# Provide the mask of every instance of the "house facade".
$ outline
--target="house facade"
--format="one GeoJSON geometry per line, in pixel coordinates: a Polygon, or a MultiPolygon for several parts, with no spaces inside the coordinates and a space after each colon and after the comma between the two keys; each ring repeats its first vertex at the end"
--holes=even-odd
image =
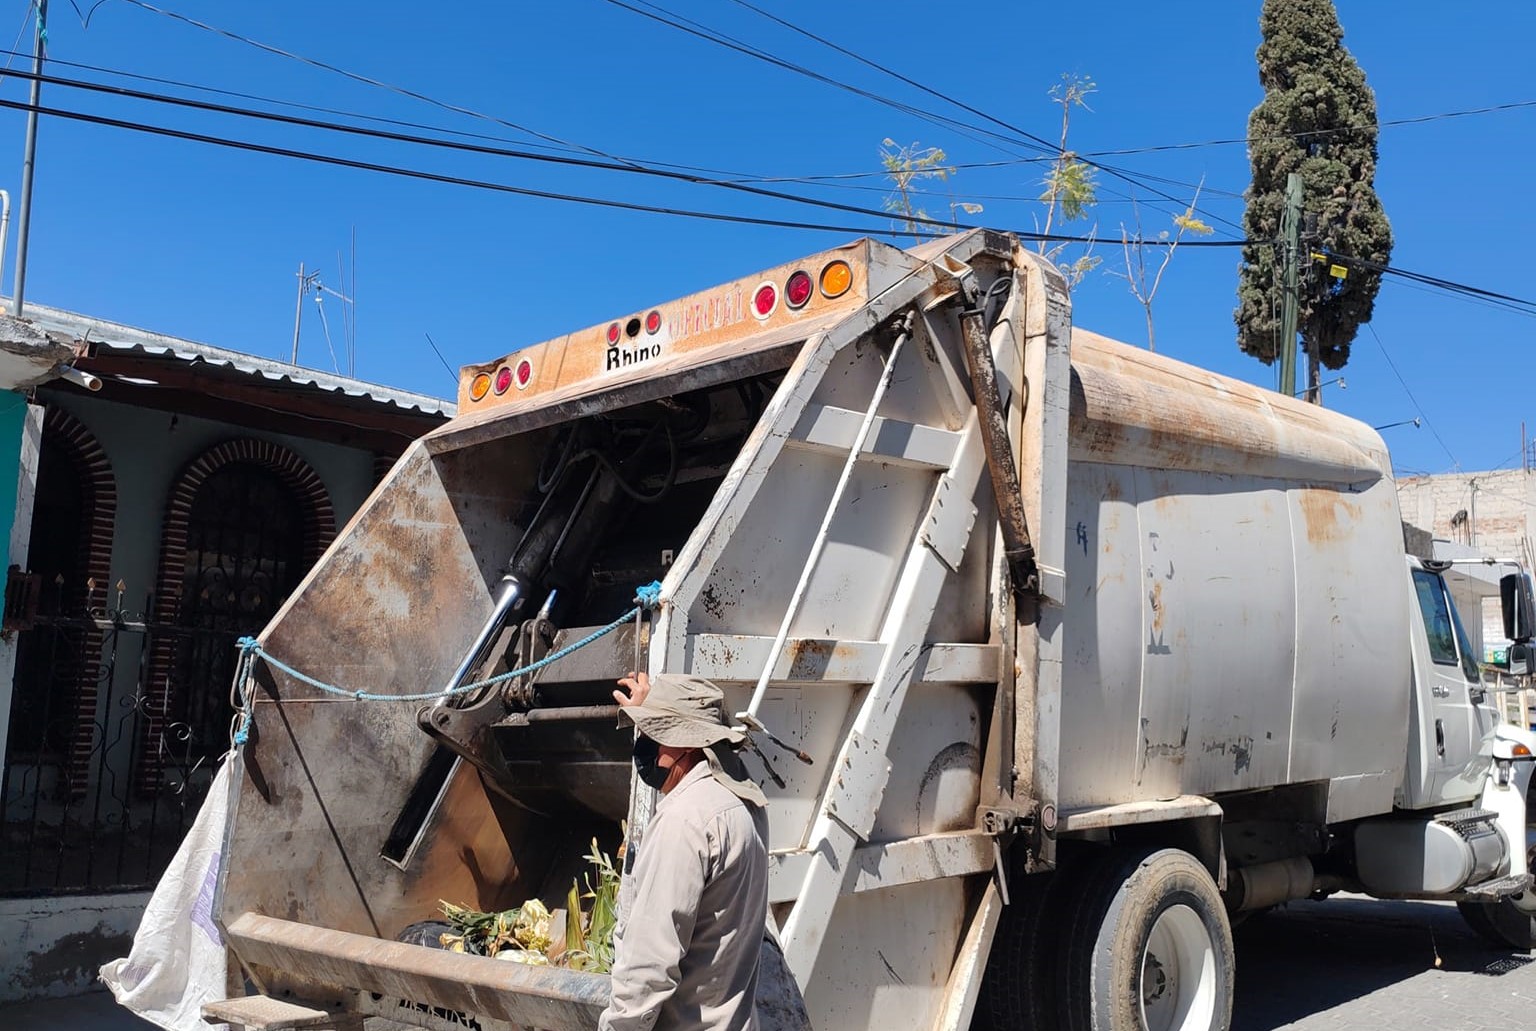
{"type": "Polygon", "coordinates": [[[30,342],[38,367],[0,392],[0,484],[0,518],[9,515],[9,564],[0,645],[0,1001],[64,994],[90,986],[99,963],[123,954],[146,897],[195,815],[221,756],[228,750],[234,708],[229,696],[239,637],[258,632],[282,604],[409,442],[452,415],[451,403],[29,304],[26,324],[0,317],[0,376],[30,342]]]}

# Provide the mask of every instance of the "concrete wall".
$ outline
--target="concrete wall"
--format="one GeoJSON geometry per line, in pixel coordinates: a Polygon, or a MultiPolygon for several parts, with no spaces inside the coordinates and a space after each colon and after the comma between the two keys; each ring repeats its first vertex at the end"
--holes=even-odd
{"type": "Polygon", "coordinates": [[[1403,521],[1432,533],[1434,537],[1470,545],[1495,558],[1519,558],[1529,563],[1531,541],[1536,540],[1536,475],[1517,469],[1403,478],[1397,482],[1403,521]]]}
{"type": "Polygon", "coordinates": [[[149,897],[147,893],[95,896],[62,896],[27,899],[0,899],[0,1003],[75,995],[97,987],[97,970],[102,964],[128,954],[133,935],[149,897]]]}
{"type": "Polygon", "coordinates": [[[118,513],[113,549],[111,581],[126,580],[129,599],[140,598],[153,588],[159,553],[160,525],[167,495],[181,468],[219,442],[239,437],[269,440],[292,450],[310,464],[329,490],[339,529],[367,497],[374,483],[372,453],[275,432],[252,431],[185,415],[178,415],[101,400],[77,391],[45,392],[47,404],[59,406],[72,414],[94,433],[110,460],[117,481],[118,513]]]}
{"type": "MultiPolygon", "coordinates": [[[[1536,566],[1536,475],[1517,469],[1411,477],[1397,481],[1402,518],[1405,524],[1427,531],[1435,538],[1467,546],[1470,553],[1498,560],[1514,560],[1528,570],[1536,566]]],[[[1497,593],[1497,573],[1509,571],[1509,566],[1485,568],[1482,580],[1492,580],[1492,584],[1459,582],[1462,578],[1448,576],[1466,625],[1484,661],[1508,644],[1502,633],[1502,615],[1497,593]]]]}

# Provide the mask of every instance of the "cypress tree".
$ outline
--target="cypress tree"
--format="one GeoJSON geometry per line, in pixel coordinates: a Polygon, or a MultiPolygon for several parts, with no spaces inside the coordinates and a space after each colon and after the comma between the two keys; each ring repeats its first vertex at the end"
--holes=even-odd
{"type": "MultiPolygon", "coordinates": [[[[1262,40],[1256,55],[1264,98],[1250,115],[1248,131],[1252,177],[1243,224],[1249,240],[1272,242],[1279,238],[1288,173],[1300,172],[1304,187],[1302,270],[1298,327],[1306,352],[1331,370],[1344,367],[1359,326],[1370,320],[1381,274],[1345,261],[1346,279],[1331,277],[1328,265],[1309,260],[1307,252],[1321,250],[1379,265],[1387,264],[1393,246],[1390,225],[1373,187],[1378,157],[1376,100],[1360,67],[1342,43],[1343,33],[1332,0],[1264,0],[1260,17],[1262,40]]],[[[1252,243],[1243,250],[1235,318],[1240,349],[1268,364],[1279,354],[1281,249],[1264,243],[1252,243]]]]}

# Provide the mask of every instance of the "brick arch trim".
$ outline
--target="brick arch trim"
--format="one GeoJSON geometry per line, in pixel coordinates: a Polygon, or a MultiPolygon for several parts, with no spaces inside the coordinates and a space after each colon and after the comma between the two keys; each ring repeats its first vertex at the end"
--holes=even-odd
{"type": "MultiPolygon", "coordinates": [[[[78,564],[86,583],[72,586],[85,607],[97,607],[111,596],[110,573],[115,522],[118,502],[115,477],[111,464],[97,437],[78,418],[60,407],[50,405],[44,413],[43,440],[59,447],[73,466],[86,500],[86,512],[78,547],[78,564]]],[[[73,721],[65,770],[72,795],[85,792],[90,775],[104,639],[103,630],[93,627],[85,632],[71,703],[73,721]]]]}
{"type": "Polygon", "coordinates": [[[243,463],[256,465],[275,473],[296,495],[304,514],[303,562],[312,567],[335,537],[335,514],[329,494],[320,478],[306,461],[288,448],[271,442],[252,438],[238,438],[217,444],[188,463],[177,476],[167,500],[162,529],[162,550],[157,576],[157,611],[162,604],[179,600],[180,579],[184,565],[191,506],[203,484],[215,473],[229,465],[243,463]]]}
{"type": "MultiPolygon", "coordinates": [[[[165,627],[175,623],[178,613],[187,551],[191,510],[199,490],[212,475],[233,464],[252,464],[270,471],[294,492],[303,514],[302,560],[306,570],[315,564],[336,536],[335,513],[328,491],[310,464],[291,450],[273,442],[253,438],[237,438],[217,444],[189,462],[176,477],[167,498],[162,527],[162,544],[156,579],[155,622],[165,627]]],[[[153,791],[160,785],[162,769],[156,744],[168,728],[174,693],[179,686],[172,683],[176,646],[171,634],[158,635],[151,653],[150,676],[138,780],[140,790],[153,791]]],[[[224,691],[229,685],[209,686],[211,690],[224,691]]]]}

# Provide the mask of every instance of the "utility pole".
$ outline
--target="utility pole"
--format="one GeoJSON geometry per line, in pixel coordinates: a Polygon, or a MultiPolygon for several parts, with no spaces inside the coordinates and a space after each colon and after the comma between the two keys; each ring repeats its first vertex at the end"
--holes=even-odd
{"type": "Polygon", "coordinates": [[[304,297],[307,291],[316,284],[320,275],[319,271],[306,272],[305,265],[301,262],[298,273],[298,288],[296,302],[291,364],[298,365],[300,342],[300,335],[304,297]]]}
{"type": "Polygon", "coordinates": [[[17,248],[13,295],[14,315],[22,315],[24,301],[30,216],[42,74],[45,57],[48,0],[35,0],[36,8],[33,72],[27,121],[23,171],[17,223],[17,248]]]}
{"type": "Polygon", "coordinates": [[[295,312],[295,319],[293,335],[291,364],[297,365],[304,294],[307,283],[304,265],[301,261],[298,272],[298,287],[295,312]]]}
{"type": "Polygon", "coordinates": [[[1299,173],[1290,173],[1287,179],[1286,204],[1281,227],[1282,232],[1283,290],[1280,341],[1280,392],[1291,397],[1296,397],[1296,340],[1298,323],[1299,299],[1300,236],[1302,208],[1302,180],[1299,173]]]}

